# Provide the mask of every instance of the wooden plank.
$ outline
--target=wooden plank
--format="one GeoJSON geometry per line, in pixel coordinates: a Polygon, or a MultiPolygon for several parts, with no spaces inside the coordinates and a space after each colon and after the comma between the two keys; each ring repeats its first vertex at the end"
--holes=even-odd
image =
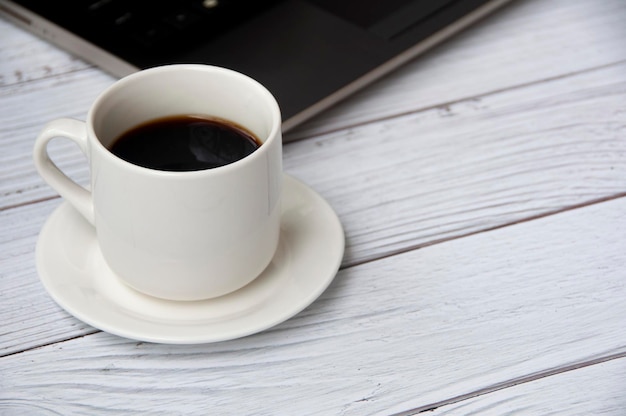
{"type": "MultiPolygon", "coordinates": [[[[626,352],[626,302],[624,235],[626,230],[626,197],[545,218],[455,240],[343,270],[319,300],[296,317],[268,331],[242,339],[216,344],[189,346],[169,346],[135,342],[100,333],[0,358],[0,397],[5,404],[26,413],[37,408],[62,413],[113,413],[328,414],[356,415],[400,412],[436,403],[550,369],[568,368],[626,352]]],[[[63,315],[50,313],[50,322],[63,315]]]]}
{"type": "Polygon", "coordinates": [[[626,189],[626,142],[622,136],[626,125],[626,112],[621,111],[626,102],[626,64],[620,64],[608,68],[476,99],[460,102],[443,109],[433,109],[382,122],[365,125],[288,145],[285,149],[285,169],[320,191],[336,209],[346,228],[348,242],[344,264],[354,264],[386,255],[557,211],[583,203],[623,193],[626,189]]]}
{"type": "Polygon", "coordinates": [[[608,361],[526,383],[495,392],[434,409],[427,415],[436,416],[447,416],[477,414],[484,415],[523,414],[534,415],[565,414],[570,416],[605,415],[623,416],[626,408],[626,400],[624,396],[624,386],[626,386],[626,357],[608,361]]]}
{"type": "Polygon", "coordinates": [[[66,52],[54,47],[34,35],[19,28],[7,20],[0,18],[0,65],[0,88],[12,87],[32,81],[44,78],[52,78],[56,76],[89,69],[90,65],[66,52]]]}
{"type": "Polygon", "coordinates": [[[3,318],[0,331],[0,356],[17,352],[27,348],[64,340],[77,334],[86,334],[96,332],[93,328],[71,317],[53,302],[40,282],[35,265],[35,248],[38,232],[46,217],[41,215],[43,210],[49,212],[59,204],[59,198],[45,202],[7,211],[0,211],[0,248],[0,288],[0,314],[3,318]]]}

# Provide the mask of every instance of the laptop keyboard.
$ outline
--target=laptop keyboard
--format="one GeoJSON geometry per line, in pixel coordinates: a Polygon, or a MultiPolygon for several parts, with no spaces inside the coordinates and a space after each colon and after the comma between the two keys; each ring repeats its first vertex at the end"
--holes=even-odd
{"type": "Polygon", "coordinates": [[[82,1],[84,14],[91,27],[95,31],[104,26],[131,42],[136,42],[149,48],[171,46],[175,44],[181,47],[185,46],[184,42],[188,42],[189,46],[205,39],[210,36],[214,36],[235,24],[258,13],[261,7],[266,7],[273,1],[234,0],[197,0],[160,2],[143,0],[91,0],[85,5],[82,1]]]}

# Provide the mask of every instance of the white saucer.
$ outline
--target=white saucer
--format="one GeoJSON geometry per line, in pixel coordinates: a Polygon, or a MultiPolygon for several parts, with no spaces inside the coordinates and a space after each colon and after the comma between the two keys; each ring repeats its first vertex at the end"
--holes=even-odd
{"type": "Polygon", "coordinates": [[[86,323],[107,332],[133,339],[151,342],[186,344],[215,342],[246,336],[269,328],[290,318],[312,303],[328,286],[338,271],[344,252],[344,233],[336,214],[323,198],[301,182],[285,175],[280,240],[276,254],[267,269],[249,285],[237,291],[218,298],[192,302],[168,301],[144,295],[126,286],[108,267],[101,255],[93,228],[66,202],[55,210],[43,227],[36,248],[37,267],[42,283],[55,301],[68,312],[86,323]]]}

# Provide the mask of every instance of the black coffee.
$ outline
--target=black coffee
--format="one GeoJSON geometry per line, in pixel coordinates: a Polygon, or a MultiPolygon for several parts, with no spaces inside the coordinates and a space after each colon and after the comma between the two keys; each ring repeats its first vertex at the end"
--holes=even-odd
{"type": "Polygon", "coordinates": [[[152,169],[170,171],[189,171],[209,169],[229,164],[241,159],[254,152],[262,144],[255,136],[242,127],[228,121],[221,119],[197,116],[182,115],[158,119],[138,126],[128,131],[115,140],[110,147],[110,151],[119,157],[131,163],[152,169]]]}

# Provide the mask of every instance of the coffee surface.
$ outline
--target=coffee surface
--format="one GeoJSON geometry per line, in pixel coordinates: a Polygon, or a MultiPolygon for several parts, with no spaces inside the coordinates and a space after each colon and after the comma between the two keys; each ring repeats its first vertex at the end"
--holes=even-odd
{"type": "Polygon", "coordinates": [[[235,162],[254,152],[261,144],[260,140],[244,128],[226,120],[200,116],[183,115],[157,119],[138,126],[124,133],[112,143],[109,150],[119,157],[133,164],[152,169],[168,171],[191,171],[215,168],[235,162]]]}

